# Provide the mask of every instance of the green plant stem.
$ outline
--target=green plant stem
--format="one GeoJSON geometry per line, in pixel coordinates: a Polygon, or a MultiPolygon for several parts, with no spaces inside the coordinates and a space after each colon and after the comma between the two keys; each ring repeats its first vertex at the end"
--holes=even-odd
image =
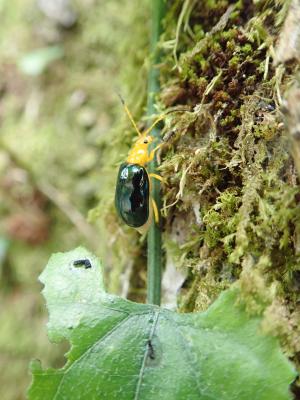
{"type": "MultiPolygon", "coordinates": [[[[162,244],[161,231],[159,227],[155,222],[154,217],[148,233],[148,261],[147,284],[147,303],[160,305],[161,299],[162,252],[162,244]]],[[[157,65],[160,60],[160,53],[157,49],[157,44],[159,40],[162,29],[161,22],[165,14],[165,0],[152,0],[152,23],[151,46],[152,63],[151,64],[148,77],[148,88],[147,111],[148,116],[155,114],[155,96],[159,91],[159,72],[157,65]]],[[[152,180],[152,187],[151,194],[157,205],[158,209],[161,209],[160,188],[160,183],[156,180],[152,180]]],[[[154,147],[160,139],[160,129],[154,127],[152,134],[156,139],[153,144],[154,147]]],[[[157,163],[155,159],[149,165],[149,172],[156,172],[157,163]]]]}

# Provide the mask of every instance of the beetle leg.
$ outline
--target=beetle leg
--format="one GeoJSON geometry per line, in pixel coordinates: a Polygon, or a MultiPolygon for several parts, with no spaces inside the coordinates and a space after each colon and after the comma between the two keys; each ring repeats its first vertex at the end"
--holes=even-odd
{"type": "Polygon", "coordinates": [[[153,173],[149,173],[148,175],[150,175],[148,176],[156,179],[160,181],[165,183],[166,181],[165,182],[164,178],[157,174],[153,173]]]}
{"type": "Polygon", "coordinates": [[[154,199],[151,196],[151,200],[153,208],[155,221],[158,225],[159,222],[159,214],[157,205],[154,199]]]}
{"type": "Polygon", "coordinates": [[[153,160],[155,155],[155,153],[159,148],[163,146],[163,143],[160,143],[160,144],[155,147],[155,148],[151,150],[149,155],[147,163],[148,162],[149,162],[153,160]]]}

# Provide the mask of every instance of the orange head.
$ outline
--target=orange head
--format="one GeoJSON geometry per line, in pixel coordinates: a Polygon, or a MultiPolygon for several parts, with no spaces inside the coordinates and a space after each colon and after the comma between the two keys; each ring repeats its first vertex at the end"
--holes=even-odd
{"type": "Polygon", "coordinates": [[[139,136],[129,153],[127,158],[127,162],[130,163],[137,164],[143,166],[153,159],[154,154],[152,149],[151,153],[153,154],[149,154],[148,147],[153,141],[153,137],[149,135],[151,131],[156,125],[156,124],[164,118],[164,115],[160,115],[146,131],[142,133],[139,129],[134,120],[127,106],[121,96],[119,95],[120,98],[126,112],[135,130],[139,136]]]}

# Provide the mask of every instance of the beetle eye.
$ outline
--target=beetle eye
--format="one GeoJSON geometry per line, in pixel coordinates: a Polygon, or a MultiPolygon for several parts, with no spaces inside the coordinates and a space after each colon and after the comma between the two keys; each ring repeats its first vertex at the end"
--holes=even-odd
{"type": "Polygon", "coordinates": [[[144,141],[144,144],[147,144],[148,142],[148,140],[146,138],[144,141]]]}

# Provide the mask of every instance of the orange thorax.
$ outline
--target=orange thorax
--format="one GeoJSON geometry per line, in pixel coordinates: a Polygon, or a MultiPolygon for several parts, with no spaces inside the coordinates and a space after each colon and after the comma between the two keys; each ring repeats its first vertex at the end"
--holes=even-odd
{"type": "Polygon", "coordinates": [[[144,144],[136,143],[132,149],[130,151],[127,158],[127,162],[130,163],[137,164],[143,166],[147,163],[149,158],[148,151],[148,144],[144,144]]]}

